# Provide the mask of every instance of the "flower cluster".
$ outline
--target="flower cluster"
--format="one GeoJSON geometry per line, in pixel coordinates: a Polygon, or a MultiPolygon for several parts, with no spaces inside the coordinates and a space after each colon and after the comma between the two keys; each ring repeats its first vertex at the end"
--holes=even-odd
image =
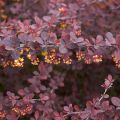
{"type": "MultiPolygon", "coordinates": [[[[62,61],[67,64],[71,64],[71,63],[76,60],[70,56],[74,56],[74,52],[76,52],[76,56],[80,61],[84,56],[85,63],[89,64],[93,62],[98,63],[102,61],[102,58],[106,57],[110,58],[109,57],[110,54],[112,60],[112,54],[114,54],[114,60],[116,64],[116,66],[120,67],[119,58],[120,58],[116,53],[116,51],[118,55],[120,51],[119,47],[120,42],[119,34],[116,34],[116,38],[111,32],[107,32],[104,36],[102,35],[97,35],[97,37],[90,37],[84,36],[84,32],[82,29],[82,24],[78,16],[79,6],[78,4],[74,3],[67,4],[59,2],[56,5],[52,0],[49,5],[50,6],[48,15],[43,17],[42,19],[36,16],[35,15],[34,21],[27,20],[21,21],[10,20],[6,23],[4,22],[0,23],[0,43],[2,51],[1,55],[10,57],[10,59],[12,59],[16,61],[15,59],[19,59],[22,53],[22,55],[30,57],[29,53],[26,55],[25,49],[27,48],[33,56],[38,56],[42,50],[42,52],[47,52],[47,55],[45,57],[45,62],[50,63],[59,64],[61,60],[62,61]],[[56,52],[51,52],[51,47],[56,52]],[[85,55],[81,55],[82,52],[85,55]],[[111,47],[113,48],[111,51],[111,47]],[[4,55],[2,53],[4,52],[4,55]]],[[[36,65],[40,62],[39,58],[35,57],[35,59],[31,60],[32,64],[36,65]]],[[[18,65],[13,65],[16,66],[18,65]]]]}

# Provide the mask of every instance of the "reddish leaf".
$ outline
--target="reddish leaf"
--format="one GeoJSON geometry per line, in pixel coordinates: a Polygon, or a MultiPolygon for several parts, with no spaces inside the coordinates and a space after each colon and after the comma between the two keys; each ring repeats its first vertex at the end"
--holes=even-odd
{"type": "Polygon", "coordinates": [[[69,112],[70,111],[68,106],[64,106],[64,110],[67,112],[69,112]]]}
{"type": "Polygon", "coordinates": [[[36,111],[34,115],[36,120],[38,120],[39,116],[39,111],[36,111]]]}
{"type": "Polygon", "coordinates": [[[120,98],[116,97],[112,97],[111,100],[112,104],[116,106],[120,106],[120,98]]]}

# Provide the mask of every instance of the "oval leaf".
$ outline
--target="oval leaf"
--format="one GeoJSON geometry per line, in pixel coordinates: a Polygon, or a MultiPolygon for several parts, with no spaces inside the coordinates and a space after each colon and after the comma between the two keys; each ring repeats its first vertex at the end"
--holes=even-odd
{"type": "Polygon", "coordinates": [[[117,97],[112,97],[111,100],[112,104],[118,107],[119,105],[120,107],[120,99],[117,97]]]}

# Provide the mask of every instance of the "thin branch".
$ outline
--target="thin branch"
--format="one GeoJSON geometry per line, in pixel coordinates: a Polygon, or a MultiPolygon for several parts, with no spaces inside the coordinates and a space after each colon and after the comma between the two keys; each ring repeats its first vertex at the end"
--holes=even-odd
{"type": "Polygon", "coordinates": [[[64,118],[70,115],[76,115],[77,114],[78,115],[82,113],[80,112],[70,112],[63,116],[64,118]]]}

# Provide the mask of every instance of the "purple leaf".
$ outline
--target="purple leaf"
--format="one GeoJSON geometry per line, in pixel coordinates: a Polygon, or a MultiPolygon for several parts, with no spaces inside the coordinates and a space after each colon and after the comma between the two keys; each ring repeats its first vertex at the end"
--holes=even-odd
{"type": "Polygon", "coordinates": [[[59,52],[63,54],[66,54],[68,52],[67,48],[65,48],[62,44],[59,48],[59,52]]]}
{"type": "Polygon", "coordinates": [[[40,115],[39,116],[39,111],[35,111],[35,114],[34,115],[36,120],[38,120],[38,119],[40,115]]]}
{"type": "Polygon", "coordinates": [[[39,17],[35,16],[34,18],[37,25],[41,26],[43,24],[41,19],[39,17]]]}
{"type": "Polygon", "coordinates": [[[68,106],[64,106],[64,111],[69,112],[70,111],[68,106]]]}
{"type": "Polygon", "coordinates": [[[49,16],[44,16],[43,19],[44,20],[47,22],[51,20],[51,17],[49,16]]]}
{"type": "Polygon", "coordinates": [[[120,98],[116,97],[112,97],[111,100],[112,104],[118,107],[120,107],[120,98]]]}
{"type": "Polygon", "coordinates": [[[43,40],[47,40],[48,38],[49,37],[47,32],[46,31],[42,31],[41,33],[41,37],[43,40]]]}

